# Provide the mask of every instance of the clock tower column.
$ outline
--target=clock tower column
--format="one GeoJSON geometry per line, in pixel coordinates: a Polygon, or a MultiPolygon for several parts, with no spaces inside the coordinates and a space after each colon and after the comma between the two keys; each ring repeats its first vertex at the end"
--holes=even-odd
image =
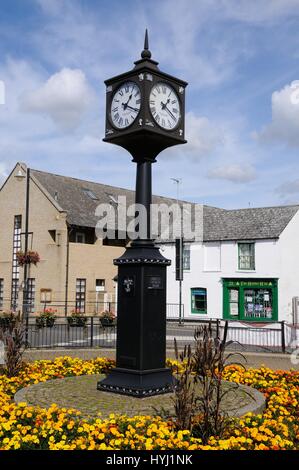
{"type": "Polygon", "coordinates": [[[137,165],[135,202],[144,206],[145,210],[138,215],[145,217],[140,222],[146,229],[146,236],[135,239],[120,258],[113,261],[118,267],[117,347],[116,354],[116,368],[109,372],[106,378],[98,383],[99,390],[141,397],[165,393],[172,391],[174,382],[170,369],[165,367],[166,351],[166,271],[171,262],[163,256],[151,238],[150,210],[152,199],[152,184],[151,167],[157,156],[162,150],[170,146],[185,143],[184,136],[184,91],[187,83],[160,71],[157,67],[158,63],[152,60],[148,45],[148,37],[146,32],[144,49],[141,55],[141,59],[135,62],[135,69],[106,81],[107,89],[106,134],[104,141],[120,145],[129,151],[137,165]]]}

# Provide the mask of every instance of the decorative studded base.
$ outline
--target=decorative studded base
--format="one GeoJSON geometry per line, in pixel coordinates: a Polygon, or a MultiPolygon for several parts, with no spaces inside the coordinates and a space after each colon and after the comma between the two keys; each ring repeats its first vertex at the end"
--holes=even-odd
{"type": "Polygon", "coordinates": [[[173,391],[175,384],[175,380],[171,373],[170,369],[156,369],[153,371],[142,371],[144,372],[128,369],[116,368],[110,371],[108,376],[97,384],[97,389],[103,391],[143,398],[160,394],[170,393],[173,391]]]}

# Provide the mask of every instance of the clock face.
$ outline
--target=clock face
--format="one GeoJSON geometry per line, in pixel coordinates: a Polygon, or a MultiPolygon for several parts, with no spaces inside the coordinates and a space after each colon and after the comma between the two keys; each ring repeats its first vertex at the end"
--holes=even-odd
{"type": "Polygon", "coordinates": [[[131,81],[125,82],[118,88],[113,97],[111,105],[111,120],[114,126],[119,129],[123,129],[128,127],[134,122],[137,117],[140,110],[141,102],[141,95],[140,90],[137,84],[131,81]]]}
{"type": "Polygon", "coordinates": [[[172,87],[165,83],[161,82],[154,85],[151,91],[149,99],[150,110],[153,117],[157,124],[161,127],[166,130],[172,130],[177,127],[180,120],[181,115],[180,102],[178,97],[176,93],[172,87]]]}

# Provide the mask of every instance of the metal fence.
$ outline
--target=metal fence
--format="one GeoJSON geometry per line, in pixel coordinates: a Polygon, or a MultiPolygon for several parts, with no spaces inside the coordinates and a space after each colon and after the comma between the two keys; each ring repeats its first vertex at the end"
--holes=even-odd
{"type": "MultiPolygon", "coordinates": [[[[299,348],[299,325],[294,325],[283,322],[264,323],[260,325],[256,323],[234,321],[234,320],[225,321],[221,319],[186,319],[182,316],[183,321],[179,323],[179,304],[167,304],[167,333],[166,340],[168,349],[173,347],[175,337],[180,346],[193,343],[195,330],[199,325],[211,322],[214,335],[225,341],[229,350],[271,352],[290,352],[299,348]]],[[[36,322],[36,315],[29,317],[26,336],[29,348],[82,348],[87,347],[112,348],[116,347],[116,325],[103,327],[98,316],[90,315],[85,315],[86,321],[85,327],[81,326],[70,326],[67,319],[64,315],[58,316],[53,327],[47,327],[39,328],[36,322]]],[[[116,303],[98,303],[99,312],[106,310],[115,311],[116,303]]],[[[50,308],[60,312],[64,312],[64,303],[52,303],[50,308]]],[[[68,304],[68,311],[72,313],[75,303],[68,304]]],[[[38,310],[40,312],[49,307],[48,303],[45,308],[38,310]]]]}
{"type": "MultiPolygon", "coordinates": [[[[228,323],[226,340],[230,349],[239,349],[257,351],[267,351],[275,352],[279,351],[286,352],[286,327],[285,322],[279,322],[267,325],[253,325],[245,322],[241,324],[236,321],[229,321],[228,323]]],[[[222,324],[220,328],[224,328],[222,324]]]]}
{"type": "Polygon", "coordinates": [[[84,317],[85,326],[70,325],[66,318],[57,319],[54,325],[50,327],[39,327],[36,323],[36,317],[29,317],[26,327],[26,336],[28,348],[91,348],[95,347],[104,348],[114,348],[116,345],[116,325],[102,326],[99,318],[91,317],[84,317]]]}
{"type": "MultiPolygon", "coordinates": [[[[85,302],[85,307],[83,310],[79,308],[77,303],[69,301],[68,302],[62,301],[55,301],[51,302],[43,302],[35,303],[33,307],[30,303],[26,305],[21,302],[17,304],[14,310],[19,311],[27,311],[31,315],[38,315],[50,309],[58,317],[66,317],[71,315],[77,311],[87,316],[99,315],[102,311],[109,311],[117,314],[117,302],[85,302]]],[[[168,303],[166,313],[168,320],[179,320],[179,303],[168,303]]],[[[0,304],[0,312],[4,311],[8,312],[12,310],[11,300],[4,298],[0,304]]],[[[181,316],[181,320],[184,321],[184,306],[182,303],[181,316]]]]}
{"type": "MultiPolygon", "coordinates": [[[[173,349],[175,337],[180,347],[186,344],[192,344],[194,340],[194,334],[199,325],[211,322],[213,336],[218,337],[225,342],[229,350],[276,352],[287,352],[299,347],[299,330],[283,322],[279,322],[268,327],[254,327],[245,325],[241,326],[233,322],[216,319],[209,321],[209,320],[179,325],[177,321],[167,321],[166,340],[167,348],[173,349]]],[[[66,318],[58,318],[53,326],[39,328],[36,322],[36,317],[29,317],[27,324],[27,334],[28,348],[90,348],[94,347],[103,348],[116,348],[117,325],[113,324],[109,326],[103,326],[99,318],[95,317],[85,317],[85,326],[71,326],[66,318]]]]}

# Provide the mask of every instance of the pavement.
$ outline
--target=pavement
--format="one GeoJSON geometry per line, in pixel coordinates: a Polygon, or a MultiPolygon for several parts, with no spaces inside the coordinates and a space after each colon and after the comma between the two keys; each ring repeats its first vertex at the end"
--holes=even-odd
{"type": "MultiPolygon", "coordinates": [[[[290,354],[270,353],[242,352],[242,354],[246,360],[246,362],[237,356],[231,358],[231,361],[242,362],[247,368],[251,367],[258,368],[262,366],[268,367],[274,370],[291,370],[289,369],[299,370],[299,353],[291,355],[290,354]]],[[[52,360],[58,357],[65,356],[69,356],[84,359],[90,359],[98,357],[105,357],[115,359],[116,351],[115,349],[92,348],[74,348],[70,349],[59,348],[55,349],[27,349],[24,354],[24,360],[31,361],[42,359],[52,360]]],[[[168,349],[166,355],[167,358],[173,358],[175,357],[173,349],[168,349]]]]}

